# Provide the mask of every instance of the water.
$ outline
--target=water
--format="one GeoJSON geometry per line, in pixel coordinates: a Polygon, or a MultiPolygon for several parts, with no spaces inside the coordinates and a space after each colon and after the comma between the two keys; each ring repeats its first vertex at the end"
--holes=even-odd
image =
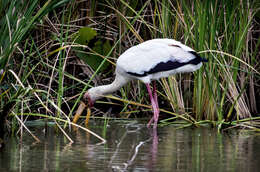
{"type": "Polygon", "coordinates": [[[156,130],[146,128],[145,125],[135,122],[113,121],[109,121],[109,126],[104,130],[103,123],[96,121],[92,121],[90,130],[107,139],[107,144],[101,144],[98,139],[82,130],[67,132],[69,136],[73,139],[74,143],[70,143],[63,134],[59,132],[53,127],[49,127],[47,132],[43,130],[43,127],[34,127],[33,132],[41,141],[40,143],[36,142],[26,131],[21,138],[10,137],[5,147],[0,153],[0,171],[64,171],[68,172],[87,171],[181,171],[199,171],[203,172],[214,171],[232,171],[236,172],[241,171],[260,171],[260,136],[255,134],[251,134],[245,131],[239,131],[235,130],[231,132],[219,134],[215,129],[205,128],[189,128],[176,130],[176,127],[172,126],[161,127],[156,130]]]}

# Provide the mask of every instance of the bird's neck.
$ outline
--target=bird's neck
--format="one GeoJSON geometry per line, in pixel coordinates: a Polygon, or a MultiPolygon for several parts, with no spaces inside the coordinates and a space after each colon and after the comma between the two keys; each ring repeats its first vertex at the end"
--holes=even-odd
{"type": "Polygon", "coordinates": [[[100,87],[103,91],[104,95],[112,93],[118,90],[123,86],[129,81],[127,78],[125,78],[120,75],[116,75],[115,79],[111,84],[100,86],[100,87]]]}
{"type": "Polygon", "coordinates": [[[96,100],[100,98],[101,98],[106,95],[114,92],[118,90],[128,82],[129,82],[129,79],[124,77],[120,75],[116,75],[116,78],[115,79],[111,84],[105,85],[94,87],[92,88],[88,91],[91,96],[94,100],[96,100]]]}

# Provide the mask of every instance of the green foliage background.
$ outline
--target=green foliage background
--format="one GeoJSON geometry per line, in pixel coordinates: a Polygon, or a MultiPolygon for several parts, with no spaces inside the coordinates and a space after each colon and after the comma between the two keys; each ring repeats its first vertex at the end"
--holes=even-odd
{"type": "MultiPolygon", "coordinates": [[[[259,83],[259,13],[259,3],[245,0],[241,1],[236,0],[228,1],[189,1],[152,0],[146,1],[105,0],[97,1],[70,1],[66,0],[58,1],[29,0],[25,1],[15,0],[2,0],[0,8],[0,75],[1,123],[4,124],[8,121],[13,130],[22,124],[17,119],[27,120],[27,116],[36,119],[45,117],[50,118],[68,119],[72,117],[82,96],[87,89],[92,86],[110,83],[114,78],[113,74],[117,57],[128,48],[146,40],[154,38],[172,38],[180,41],[196,50],[210,62],[201,69],[193,74],[183,74],[161,79],[159,83],[159,96],[162,118],[166,118],[160,123],[167,125],[174,119],[184,119],[190,125],[199,125],[203,123],[211,123],[221,128],[222,124],[240,125],[240,124],[253,126],[246,121],[256,122],[259,118],[259,98],[260,94],[259,83]]],[[[114,95],[118,96],[121,112],[119,116],[123,117],[146,113],[143,111],[150,110],[146,105],[150,104],[144,85],[139,82],[132,82],[114,95]]],[[[106,112],[106,108],[98,108],[97,113],[101,116],[106,112]]],[[[106,100],[98,103],[102,105],[110,103],[106,100]]]]}

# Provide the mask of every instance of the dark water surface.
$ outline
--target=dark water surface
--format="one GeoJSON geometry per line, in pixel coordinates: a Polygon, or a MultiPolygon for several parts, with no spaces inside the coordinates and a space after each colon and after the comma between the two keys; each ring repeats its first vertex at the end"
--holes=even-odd
{"type": "Polygon", "coordinates": [[[245,172],[250,171],[255,172],[260,171],[260,135],[253,134],[243,131],[234,131],[227,133],[218,133],[215,129],[203,128],[189,128],[176,130],[176,127],[172,126],[160,127],[156,130],[146,128],[145,125],[135,122],[109,121],[109,126],[104,130],[103,123],[92,121],[90,129],[107,140],[107,144],[98,144],[99,140],[82,130],[67,132],[74,142],[71,144],[65,136],[53,127],[48,127],[48,131],[44,135],[43,127],[38,127],[33,129],[34,134],[40,138],[40,143],[35,142],[29,134],[25,132],[22,138],[9,138],[5,147],[0,153],[0,171],[64,171],[68,172],[87,171],[180,171],[199,171],[203,172],[214,171],[232,171],[236,172],[241,171],[245,172]]]}

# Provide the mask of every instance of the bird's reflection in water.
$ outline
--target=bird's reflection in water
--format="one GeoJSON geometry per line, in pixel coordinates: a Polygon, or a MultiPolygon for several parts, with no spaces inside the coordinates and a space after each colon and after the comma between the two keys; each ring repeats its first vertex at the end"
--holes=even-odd
{"type": "Polygon", "coordinates": [[[152,128],[150,133],[152,140],[151,148],[150,149],[150,153],[152,158],[150,162],[149,160],[149,165],[150,166],[146,167],[152,171],[153,167],[156,166],[157,161],[158,145],[158,139],[157,132],[157,128],[152,128]]]}
{"type": "MultiPolygon", "coordinates": [[[[143,158],[139,157],[144,155],[143,152],[145,152],[141,149],[146,149],[145,146],[150,145],[151,145],[150,152],[145,154],[146,157],[147,155],[147,168],[152,170],[153,166],[155,165],[157,161],[158,143],[157,128],[147,128],[147,127],[143,125],[139,125],[135,122],[131,123],[126,126],[126,131],[117,144],[116,149],[111,157],[109,164],[109,168],[110,168],[114,171],[126,171],[127,169],[131,169],[131,168],[138,160],[143,158]],[[116,163],[117,160],[121,153],[121,147],[125,146],[123,145],[126,139],[129,143],[129,138],[133,138],[132,137],[133,134],[140,133],[141,130],[151,130],[147,133],[150,133],[146,139],[133,143],[134,146],[130,147],[129,148],[129,155],[128,160],[124,160],[126,161],[122,163],[116,163]]],[[[136,138],[131,140],[136,141],[136,138]]]]}

